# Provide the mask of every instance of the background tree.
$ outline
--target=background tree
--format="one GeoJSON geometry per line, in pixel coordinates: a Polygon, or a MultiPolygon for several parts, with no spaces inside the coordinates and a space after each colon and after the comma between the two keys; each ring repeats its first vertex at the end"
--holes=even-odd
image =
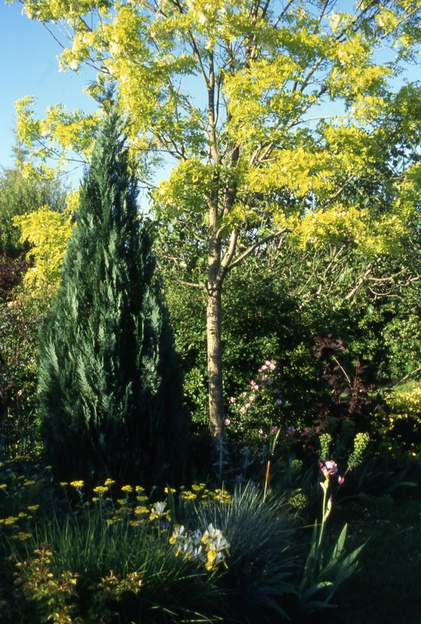
{"type": "MultiPolygon", "coordinates": [[[[75,5],[53,0],[24,0],[24,10],[30,18],[52,23],[64,20],[70,29],[70,46],[61,54],[61,66],[75,70],[85,61],[98,70],[98,82],[92,86],[92,94],[101,92],[108,79],[117,81],[121,107],[130,113],[133,150],[147,150],[151,155],[165,154],[174,167],[168,180],[161,183],[153,196],[161,218],[178,242],[170,245],[170,255],[176,255],[178,270],[185,266],[185,276],[178,276],[204,290],[207,301],[207,355],[210,427],[217,441],[222,435],[224,424],[221,335],[223,283],[228,272],[258,248],[283,235],[291,226],[291,213],[299,221],[311,211],[328,212],[333,219],[349,212],[356,230],[367,228],[366,214],[350,200],[349,189],[361,175],[376,177],[381,119],[394,105],[388,86],[400,71],[402,62],[410,59],[417,36],[417,0],[400,0],[396,2],[358,2],[353,10],[334,0],[277,3],[270,0],[195,1],[172,0],[117,3],[93,0],[75,5]],[[191,246],[196,247],[196,259],[191,263],[191,246]]],[[[36,122],[23,105],[21,109],[29,143],[40,137],[56,140],[55,148],[68,146],[73,121],[56,109],[42,122],[36,122]]],[[[379,219],[372,238],[393,237],[402,217],[397,199],[379,219]]],[[[414,181],[407,171],[395,183],[396,191],[414,181]]]]}
{"type": "Polygon", "coordinates": [[[98,142],[80,192],[80,206],[64,263],[61,285],[42,332],[39,365],[39,391],[43,434],[49,459],[60,479],[111,475],[154,482],[165,477],[176,478],[176,461],[183,457],[184,425],[180,408],[180,384],[166,312],[161,299],[151,251],[151,239],[147,225],[140,223],[136,201],[136,182],[129,170],[128,155],[120,136],[121,126],[116,114],[112,113],[98,142]]]}
{"type": "MultiPolygon", "coordinates": [[[[16,167],[2,171],[0,175],[0,452],[2,456],[10,457],[33,450],[37,442],[36,365],[36,334],[39,321],[39,310],[27,304],[26,298],[22,297],[21,285],[33,260],[24,256],[31,250],[28,241],[21,240],[19,228],[14,220],[19,217],[32,219],[32,215],[44,206],[54,218],[60,219],[65,203],[65,194],[62,189],[63,184],[54,176],[37,177],[30,174],[23,150],[15,150],[17,161],[16,167]]],[[[46,295],[44,283],[42,295],[46,295]]]]}
{"type": "Polygon", "coordinates": [[[54,177],[35,177],[31,175],[27,175],[28,171],[23,169],[20,164],[14,168],[4,170],[0,176],[0,255],[6,255],[13,258],[20,256],[29,247],[20,240],[20,231],[13,219],[18,216],[29,214],[44,206],[48,206],[53,212],[59,212],[63,210],[65,203],[65,194],[58,178],[54,177]]]}
{"type": "Polygon", "coordinates": [[[66,250],[67,243],[73,229],[72,215],[70,211],[57,212],[45,205],[33,212],[13,218],[14,225],[19,227],[21,232],[20,243],[29,247],[25,256],[29,266],[23,278],[23,291],[27,298],[42,307],[47,308],[51,298],[55,293],[60,283],[62,265],[66,250]]]}

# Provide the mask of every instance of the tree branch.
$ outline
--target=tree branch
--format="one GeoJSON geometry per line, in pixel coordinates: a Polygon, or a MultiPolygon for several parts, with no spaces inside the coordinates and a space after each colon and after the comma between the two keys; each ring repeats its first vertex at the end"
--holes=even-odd
{"type": "Polygon", "coordinates": [[[220,270],[220,274],[219,278],[221,282],[225,276],[233,257],[235,253],[236,245],[238,237],[238,231],[234,229],[231,233],[229,244],[227,249],[221,261],[220,270]]]}
{"type": "Polygon", "coordinates": [[[233,261],[231,263],[229,267],[227,267],[226,271],[230,270],[242,262],[246,258],[253,253],[256,249],[265,244],[279,237],[283,236],[290,231],[288,228],[285,228],[256,242],[248,248],[242,253],[233,261]]]}

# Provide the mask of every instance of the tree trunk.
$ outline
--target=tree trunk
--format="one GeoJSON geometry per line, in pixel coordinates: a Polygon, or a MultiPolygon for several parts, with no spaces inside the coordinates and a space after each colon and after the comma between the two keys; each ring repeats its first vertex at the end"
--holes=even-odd
{"type": "MultiPolygon", "coordinates": [[[[208,241],[207,286],[207,356],[208,378],[209,422],[210,430],[214,443],[214,448],[219,468],[219,474],[222,475],[223,451],[224,413],[222,379],[222,356],[221,333],[222,309],[221,299],[222,287],[221,258],[221,244],[217,233],[218,221],[217,198],[215,197],[209,204],[209,215],[210,235],[208,241]]],[[[216,182],[213,188],[217,188],[216,182]]]]}
{"type": "Polygon", "coordinates": [[[208,284],[207,319],[207,353],[209,396],[209,421],[211,433],[216,443],[222,441],[224,426],[224,410],[223,397],[222,374],[221,333],[221,318],[222,314],[221,299],[221,288],[220,284],[208,284]]]}

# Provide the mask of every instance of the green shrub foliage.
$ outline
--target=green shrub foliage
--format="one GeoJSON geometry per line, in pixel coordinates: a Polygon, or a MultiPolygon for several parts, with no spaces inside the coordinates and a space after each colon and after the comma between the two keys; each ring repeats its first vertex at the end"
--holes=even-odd
{"type": "Polygon", "coordinates": [[[60,479],[108,475],[124,478],[141,478],[146,482],[168,479],[183,452],[183,418],[181,414],[181,387],[167,314],[161,299],[159,284],[154,273],[155,262],[152,254],[150,225],[143,223],[138,214],[136,181],[131,173],[120,120],[111,112],[95,149],[90,167],[82,184],[80,206],[75,229],[70,241],[64,263],[61,286],[42,329],[39,365],[39,393],[42,417],[42,430],[48,459],[60,479]]]}

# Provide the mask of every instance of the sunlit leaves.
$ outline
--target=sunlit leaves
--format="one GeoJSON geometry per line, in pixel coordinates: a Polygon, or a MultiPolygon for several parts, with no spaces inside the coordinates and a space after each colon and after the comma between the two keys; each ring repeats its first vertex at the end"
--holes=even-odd
{"type": "MultiPolygon", "coordinates": [[[[228,237],[231,228],[267,221],[268,212],[277,224],[295,215],[299,222],[305,212],[321,210],[321,217],[306,221],[306,244],[324,236],[341,238],[345,228],[357,246],[362,246],[360,231],[369,226],[374,240],[363,244],[380,252],[385,249],[383,231],[396,241],[399,219],[404,219],[401,207],[413,201],[411,191],[394,180],[389,186],[390,200],[383,215],[376,211],[374,221],[367,221],[367,207],[345,193],[361,178],[374,188],[389,165],[398,176],[405,170],[402,153],[379,167],[386,134],[392,130],[388,119],[400,117],[402,136],[416,136],[414,108],[418,95],[408,89],[393,105],[390,83],[400,70],[398,63],[404,54],[409,58],[419,31],[416,0],[399,0],[393,3],[360,2],[357,6],[305,2],[256,4],[250,0],[160,0],[156,3],[95,0],[23,0],[25,11],[34,19],[64,22],[71,41],[60,57],[61,67],[76,70],[85,60],[97,69],[99,79],[89,90],[96,98],[103,96],[110,81],[116,84],[120,108],[130,115],[129,138],[132,151],[156,164],[161,156],[178,162],[167,180],[160,183],[153,197],[163,219],[194,217],[199,228],[206,226],[210,199],[217,204],[219,236],[228,237]],[[289,209],[263,200],[261,196],[276,193],[290,198],[289,209]],[[399,173],[394,167],[400,158],[399,173]],[[337,231],[332,222],[338,218],[337,231]]],[[[32,100],[27,98],[19,105],[18,134],[25,145],[34,145],[38,156],[45,159],[69,149],[89,155],[89,145],[99,119],[68,114],[60,107],[51,108],[42,122],[35,119],[32,100]]],[[[401,141],[395,123],[393,141],[401,141]]]]}
{"type": "Polygon", "coordinates": [[[67,243],[73,228],[70,214],[51,210],[48,206],[43,206],[35,211],[15,218],[13,223],[21,229],[21,242],[31,244],[30,250],[26,253],[30,265],[24,277],[24,287],[28,296],[35,299],[48,300],[48,296],[54,294],[60,282],[62,264],[66,250],[67,243]]]}
{"type": "Polygon", "coordinates": [[[79,111],[67,113],[62,105],[53,106],[48,109],[45,118],[37,121],[33,108],[35,99],[27,96],[16,102],[17,119],[17,138],[24,145],[32,148],[32,155],[43,160],[54,158],[58,160],[65,157],[65,151],[71,150],[85,156],[89,155],[98,124],[98,115],[87,115],[79,111]]]}
{"type": "Polygon", "coordinates": [[[34,98],[30,96],[25,96],[16,102],[17,123],[16,128],[17,139],[24,145],[31,145],[37,138],[39,134],[39,121],[34,118],[34,113],[33,108],[34,102],[34,98]]]}
{"type": "Polygon", "coordinates": [[[85,14],[94,9],[98,9],[102,10],[110,7],[112,3],[110,0],[26,0],[24,3],[24,11],[29,18],[33,19],[37,19],[41,21],[48,21],[57,20],[65,18],[74,18],[85,14]]]}
{"type": "Polygon", "coordinates": [[[211,166],[203,164],[199,159],[192,158],[181,162],[178,167],[173,170],[168,180],[162,182],[159,186],[155,195],[155,199],[158,209],[165,209],[168,213],[174,216],[179,212],[188,210],[193,218],[193,214],[197,220],[198,215],[204,215],[208,195],[210,191],[212,174],[212,170],[211,166]]]}

